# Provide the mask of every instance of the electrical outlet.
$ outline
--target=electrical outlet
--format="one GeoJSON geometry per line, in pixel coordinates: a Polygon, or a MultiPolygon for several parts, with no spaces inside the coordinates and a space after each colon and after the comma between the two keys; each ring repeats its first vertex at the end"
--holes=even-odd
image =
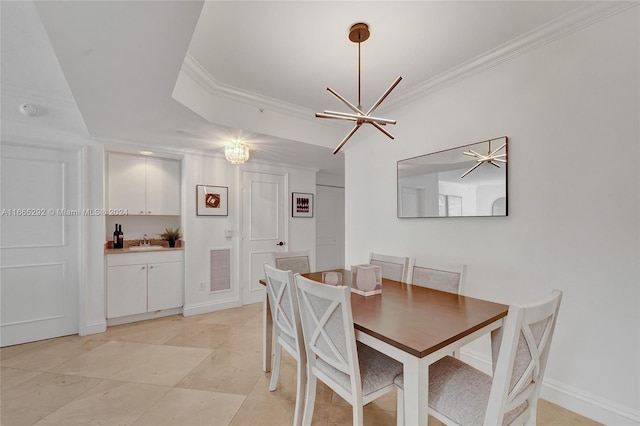
{"type": "Polygon", "coordinates": [[[200,282],[200,290],[205,290],[205,284],[204,282],[200,282]]]}

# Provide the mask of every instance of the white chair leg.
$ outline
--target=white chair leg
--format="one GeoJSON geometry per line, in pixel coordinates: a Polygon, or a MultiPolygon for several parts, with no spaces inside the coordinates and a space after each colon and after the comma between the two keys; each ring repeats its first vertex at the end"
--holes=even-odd
{"type": "Polygon", "coordinates": [[[361,404],[357,404],[357,403],[352,407],[353,411],[353,426],[363,426],[363,405],[361,404]]]}
{"type": "Polygon", "coordinates": [[[532,403],[530,404],[529,411],[529,415],[525,422],[524,423],[525,426],[536,426],[537,422],[537,399],[532,403]]]}
{"type": "Polygon", "coordinates": [[[397,426],[404,426],[404,392],[402,388],[398,387],[396,387],[397,391],[397,426]]]}
{"type": "Polygon", "coordinates": [[[272,373],[270,382],[269,391],[273,391],[276,390],[279,375],[280,363],[281,359],[282,347],[280,343],[276,339],[275,346],[275,355],[274,362],[272,368],[272,373]]]}
{"type": "Polygon", "coordinates": [[[304,410],[303,419],[303,426],[311,426],[315,402],[317,378],[311,374],[307,374],[307,384],[306,389],[304,410]]]}
{"type": "Polygon", "coordinates": [[[294,411],[294,426],[301,426],[303,421],[303,409],[305,400],[305,396],[307,377],[306,366],[299,360],[297,360],[297,380],[296,399],[294,411]]]}

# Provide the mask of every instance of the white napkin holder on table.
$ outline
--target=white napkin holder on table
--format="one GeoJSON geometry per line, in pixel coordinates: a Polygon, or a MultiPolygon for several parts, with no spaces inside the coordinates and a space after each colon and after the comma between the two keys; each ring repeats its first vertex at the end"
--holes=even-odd
{"type": "Polygon", "coordinates": [[[382,271],[379,265],[362,264],[360,265],[353,265],[351,269],[351,278],[352,282],[351,291],[364,296],[368,296],[382,293],[382,271]]]}

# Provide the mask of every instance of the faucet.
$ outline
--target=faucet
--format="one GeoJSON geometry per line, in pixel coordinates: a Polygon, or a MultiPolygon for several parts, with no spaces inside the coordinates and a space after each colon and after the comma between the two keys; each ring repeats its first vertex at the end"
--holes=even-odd
{"type": "Polygon", "coordinates": [[[148,234],[144,234],[144,236],[143,240],[141,244],[143,246],[150,246],[150,241],[147,235],[148,234]]]}

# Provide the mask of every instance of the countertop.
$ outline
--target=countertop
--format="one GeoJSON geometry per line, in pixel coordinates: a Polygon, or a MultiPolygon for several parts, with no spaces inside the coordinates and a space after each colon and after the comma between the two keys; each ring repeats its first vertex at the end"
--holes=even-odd
{"type": "Polygon", "coordinates": [[[139,253],[160,252],[184,250],[184,247],[174,247],[172,248],[166,247],[161,249],[149,249],[151,248],[146,249],[142,248],[143,249],[137,249],[133,250],[129,248],[123,249],[105,249],[105,254],[122,254],[139,253]]]}

